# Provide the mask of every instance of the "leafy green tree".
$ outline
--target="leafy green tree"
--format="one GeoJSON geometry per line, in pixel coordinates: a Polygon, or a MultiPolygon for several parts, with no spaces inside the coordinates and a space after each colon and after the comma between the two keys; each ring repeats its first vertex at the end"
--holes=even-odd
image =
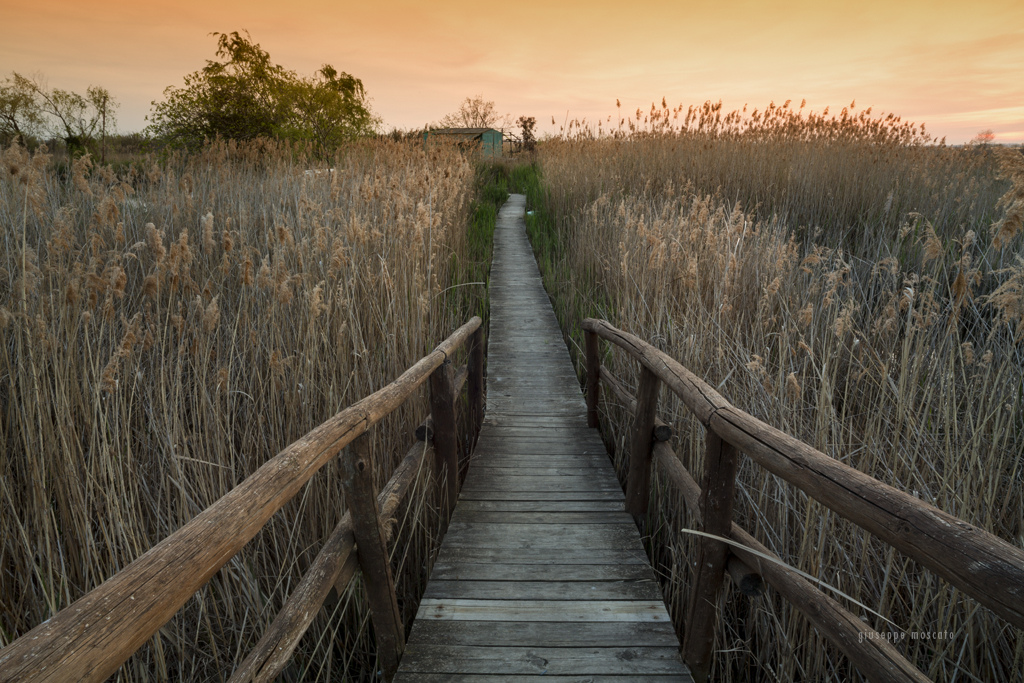
{"type": "Polygon", "coordinates": [[[311,141],[325,151],[345,140],[373,132],[379,122],[370,111],[361,81],[326,64],[313,78],[303,78],[271,61],[270,55],[246,33],[214,33],[218,42],[216,54],[222,61],[209,61],[203,69],[186,76],[184,88],[167,87],[164,102],[154,102],[148,131],[174,145],[193,148],[214,137],[243,140],[272,137],[311,141]]]}
{"type": "Polygon", "coordinates": [[[313,78],[295,80],[290,85],[289,104],[291,109],[293,130],[289,131],[287,137],[311,140],[322,153],[334,148],[345,141],[373,133],[380,125],[380,119],[372,114],[366,103],[365,91],[361,80],[345,72],[339,72],[330,65],[324,65],[313,78]]]}

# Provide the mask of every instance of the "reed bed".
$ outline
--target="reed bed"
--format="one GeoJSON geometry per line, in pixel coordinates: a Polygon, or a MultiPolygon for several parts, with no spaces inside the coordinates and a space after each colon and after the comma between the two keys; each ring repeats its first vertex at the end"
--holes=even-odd
{"type": "MultiPolygon", "coordinates": [[[[658,346],[718,388],[733,404],[842,461],[1016,544],[1024,538],[1024,267],[1019,221],[1024,197],[1024,156],[1017,150],[945,147],[894,117],[810,115],[789,109],[752,122],[749,114],[724,115],[708,105],[687,116],[664,107],[629,129],[609,135],[582,127],[541,147],[537,160],[544,181],[529,188],[535,214],[528,227],[570,344],[582,349],[580,319],[600,316],[658,346]]],[[[1022,635],[969,598],[779,479],[745,460],[739,476],[736,520],[792,565],[842,591],[869,609],[839,597],[870,628],[895,635],[900,650],[935,681],[1021,680],[1024,658],[1022,635]]],[[[791,607],[770,593],[755,601],[730,591],[723,599],[712,680],[858,680],[859,673],[791,607]]],[[[682,633],[696,544],[682,502],[657,478],[647,541],[678,628],[682,633]]],[[[672,394],[662,392],[659,413],[677,428],[677,455],[698,480],[702,473],[703,429],[672,394]]],[[[606,434],[622,472],[630,422],[619,406],[605,402],[606,423],[621,427],[606,434]]],[[[639,370],[625,355],[606,348],[603,363],[635,385],[639,370]]]]}
{"type": "MultiPolygon", "coordinates": [[[[465,219],[473,190],[473,167],[456,148],[380,141],[346,146],[327,167],[302,149],[274,143],[212,143],[198,154],[136,164],[121,176],[84,158],[58,169],[43,150],[31,155],[18,145],[0,151],[0,222],[4,229],[0,276],[0,648],[45,620],[136,558],[235,486],[279,450],[343,408],[390,382],[456,328],[479,304],[481,287],[462,285],[470,268],[465,219]]],[[[261,635],[345,511],[339,466],[331,462],[120,671],[118,680],[225,680],[261,635]]],[[[373,639],[357,579],[344,595],[333,596],[301,644],[285,679],[362,680],[376,677],[373,639]]],[[[406,619],[412,620],[435,539],[432,501],[414,490],[395,535],[398,591],[406,619]]],[[[425,391],[373,430],[372,447],[380,488],[411,442],[413,428],[429,411],[425,391]]]]}

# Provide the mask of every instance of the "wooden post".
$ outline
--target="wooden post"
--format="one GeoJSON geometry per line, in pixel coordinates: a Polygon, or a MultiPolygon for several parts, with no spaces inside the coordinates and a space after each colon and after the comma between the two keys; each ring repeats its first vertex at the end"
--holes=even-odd
{"type": "Polygon", "coordinates": [[[649,497],[651,462],[651,450],[660,379],[644,366],[637,393],[637,401],[635,413],[635,427],[629,459],[626,499],[626,509],[638,522],[647,512],[649,497]]]}
{"type": "MultiPolygon", "coordinates": [[[[699,540],[694,579],[689,601],[683,645],[683,657],[697,682],[702,683],[708,680],[717,618],[717,600],[723,581],[729,547],[723,542],[703,536],[699,540]]],[[[705,533],[728,538],[732,529],[732,518],[738,457],[734,447],[709,428],[706,433],[705,474],[700,500],[700,508],[705,533]]]]}
{"type": "Polygon", "coordinates": [[[356,543],[357,556],[364,580],[373,623],[377,638],[378,655],[381,660],[386,680],[390,680],[397,669],[400,656],[404,650],[404,629],[397,601],[385,535],[377,510],[377,497],[373,481],[373,467],[365,439],[359,438],[344,458],[344,489],[352,523],[352,530],[356,543]]]}
{"type": "Polygon", "coordinates": [[[471,449],[475,447],[476,439],[479,433],[484,412],[484,338],[482,326],[476,330],[470,339],[467,388],[469,411],[469,429],[471,449]]]}
{"type": "Polygon", "coordinates": [[[599,426],[598,417],[598,406],[600,394],[600,376],[599,339],[595,333],[585,330],[585,350],[587,381],[586,388],[587,392],[586,396],[588,427],[595,428],[599,426]]]}
{"type": "Polygon", "coordinates": [[[435,452],[435,469],[440,481],[444,482],[441,505],[442,517],[447,517],[455,503],[458,493],[458,452],[457,435],[453,405],[453,391],[450,360],[447,360],[430,375],[432,425],[433,429],[433,444],[435,452]]]}

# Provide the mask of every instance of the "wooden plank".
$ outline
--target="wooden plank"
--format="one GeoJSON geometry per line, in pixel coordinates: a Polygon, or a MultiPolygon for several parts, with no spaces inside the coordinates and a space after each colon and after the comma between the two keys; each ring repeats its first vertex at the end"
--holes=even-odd
{"type": "Polygon", "coordinates": [[[558,498],[551,498],[544,500],[522,500],[518,501],[504,500],[481,500],[461,499],[456,510],[456,514],[465,513],[476,510],[485,511],[528,512],[572,512],[595,511],[624,511],[624,502],[621,498],[617,500],[566,500],[558,498]]]}
{"type": "Polygon", "coordinates": [[[550,491],[546,492],[524,491],[508,491],[481,489],[469,490],[464,489],[460,494],[460,499],[475,500],[493,500],[497,499],[509,501],[519,500],[524,501],[543,500],[552,498],[556,496],[564,500],[589,501],[598,501],[596,500],[623,502],[623,496],[621,490],[576,491],[550,491]]]}
{"type": "Polygon", "coordinates": [[[662,600],[662,595],[654,579],[632,581],[532,581],[520,579],[513,581],[480,581],[431,579],[424,594],[424,598],[447,599],[458,598],[488,600],[662,600]]]}
{"type": "Polygon", "coordinates": [[[450,526],[444,544],[451,548],[484,547],[511,547],[559,550],[567,547],[599,549],[612,547],[629,548],[640,545],[640,540],[635,528],[628,524],[597,524],[560,528],[552,525],[510,524],[474,524],[461,522],[450,526]]]}
{"type": "Polygon", "coordinates": [[[620,565],[552,564],[513,564],[462,562],[456,563],[438,559],[432,568],[431,581],[441,580],[537,581],[650,581],[654,578],[649,567],[643,565],[625,564],[620,565]]]}
{"type": "Polygon", "coordinates": [[[421,603],[417,619],[507,621],[624,622],[668,622],[669,618],[664,604],[660,599],[651,601],[622,601],[614,600],[592,601],[556,600],[516,600],[424,599],[421,603]]]}
{"type": "Polygon", "coordinates": [[[488,476],[481,474],[465,482],[463,490],[467,492],[482,490],[500,490],[508,492],[522,491],[529,492],[596,491],[616,491],[621,493],[621,488],[617,480],[611,475],[581,475],[576,477],[558,476],[541,477],[525,476],[511,476],[503,478],[499,476],[488,476]]]}
{"type": "Polygon", "coordinates": [[[406,671],[444,673],[484,673],[550,675],[609,674],[682,674],[682,669],[674,647],[545,648],[535,647],[493,647],[485,648],[457,645],[432,645],[428,647],[412,646],[406,654],[406,671]]]}
{"type": "Polygon", "coordinates": [[[604,548],[599,554],[590,548],[579,548],[567,547],[559,549],[555,552],[548,548],[520,547],[459,547],[443,546],[438,560],[457,563],[462,562],[513,564],[577,564],[609,565],[630,564],[649,565],[648,558],[638,542],[636,547],[624,548],[604,548]]]}
{"type": "Polygon", "coordinates": [[[511,524],[554,525],[564,526],[579,524],[627,524],[632,523],[632,518],[623,511],[571,512],[527,512],[487,511],[480,510],[471,512],[459,511],[458,517],[453,517],[454,522],[464,522],[498,524],[503,523],[511,524]]]}
{"type": "Polygon", "coordinates": [[[610,462],[606,459],[594,456],[540,456],[524,455],[516,456],[508,455],[502,456],[490,455],[471,458],[475,471],[488,470],[506,470],[510,472],[522,472],[524,467],[538,475],[567,475],[584,474],[581,469],[591,469],[608,470],[610,462]]]}
{"type": "Polygon", "coordinates": [[[596,463],[601,461],[595,459],[595,466],[585,467],[571,465],[562,465],[563,460],[552,465],[548,459],[545,465],[528,466],[512,457],[503,461],[495,459],[487,460],[482,459],[474,460],[475,467],[472,475],[475,480],[486,481],[492,479],[498,480],[527,478],[532,479],[581,478],[587,480],[618,481],[606,460],[603,467],[597,467],[596,463]]]}
{"type": "Polygon", "coordinates": [[[550,647],[564,647],[581,646],[600,647],[619,646],[678,647],[678,641],[672,625],[667,622],[533,622],[493,621],[424,620],[415,622],[408,642],[419,645],[442,644],[454,644],[478,646],[524,646],[542,643],[550,647]]]}
{"type": "MultiPolygon", "coordinates": [[[[455,674],[445,673],[441,674],[418,672],[405,675],[400,672],[394,680],[398,683],[518,683],[535,679],[534,677],[522,674],[511,675],[493,674],[455,674]]],[[[552,681],[556,683],[644,683],[648,681],[655,683],[693,683],[688,673],[676,674],[610,675],[570,675],[558,676],[542,675],[545,682],[552,681]]]]}
{"type": "Polygon", "coordinates": [[[604,447],[589,446],[581,445],[572,451],[556,450],[549,448],[535,448],[528,451],[522,450],[516,450],[499,446],[493,446],[486,449],[479,449],[474,453],[473,460],[481,460],[504,457],[522,459],[522,464],[528,465],[532,464],[529,459],[533,459],[536,464],[543,464],[547,462],[556,463],[580,461],[599,463],[603,466],[610,466],[611,462],[604,447]]]}

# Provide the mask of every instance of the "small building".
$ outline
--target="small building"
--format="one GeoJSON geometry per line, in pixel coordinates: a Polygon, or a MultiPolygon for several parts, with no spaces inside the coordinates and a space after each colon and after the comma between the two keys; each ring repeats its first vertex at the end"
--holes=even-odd
{"type": "Polygon", "coordinates": [[[483,157],[501,157],[503,145],[503,132],[490,128],[446,128],[442,129],[428,130],[424,132],[424,140],[425,144],[431,137],[443,136],[448,139],[452,139],[467,146],[475,147],[483,157]]]}

